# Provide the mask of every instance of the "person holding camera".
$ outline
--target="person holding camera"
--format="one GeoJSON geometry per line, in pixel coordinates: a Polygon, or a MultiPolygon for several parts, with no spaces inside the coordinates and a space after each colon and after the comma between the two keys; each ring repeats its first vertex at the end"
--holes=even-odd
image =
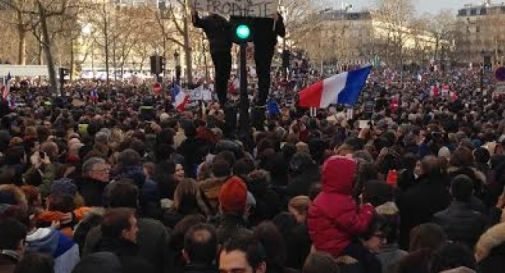
{"type": "Polygon", "coordinates": [[[24,173],[23,178],[24,182],[28,184],[36,186],[39,190],[43,199],[47,197],[50,194],[51,186],[56,177],[57,166],[55,162],[56,162],[58,154],[58,147],[56,143],[51,141],[47,141],[41,145],[40,150],[35,152],[30,158],[31,167],[24,173]]]}

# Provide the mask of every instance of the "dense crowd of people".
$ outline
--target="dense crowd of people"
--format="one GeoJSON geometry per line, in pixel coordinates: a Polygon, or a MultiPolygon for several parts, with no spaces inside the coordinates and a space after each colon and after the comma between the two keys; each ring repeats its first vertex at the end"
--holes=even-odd
{"type": "Polygon", "coordinates": [[[153,95],[149,89],[133,85],[99,86],[95,84],[69,84],[61,97],[51,97],[45,89],[23,84],[11,87],[11,98],[19,104],[11,107],[3,101],[0,135],[0,273],[174,272],[269,273],[287,272],[320,273],[354,272],[377,273],[501,272],[505,266],[505,164],[505,106],[487,75],[466,68],[443,71],[426,70],[401,74],[391,70],[373,70],[358,105],[348,108],[340,105],[310,111],[296,107],[296,91],[316,79],[314,75],[298,72],[288,80],[273,79],[271,97],[277,103],[276,112],[269,109],[266,122],[251,128],[249,135],[238,134],[224,122],[227,116],[217,101],[200,103],[181,112],[174,108],[169,92],[153,95]]]}

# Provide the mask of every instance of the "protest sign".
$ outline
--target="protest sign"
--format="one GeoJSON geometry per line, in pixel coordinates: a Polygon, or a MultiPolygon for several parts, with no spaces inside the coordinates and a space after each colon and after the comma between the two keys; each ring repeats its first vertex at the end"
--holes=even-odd
{"type": "Polygon", "coordinates": [[[198,11],[202,11],[224,15],[232,16],[251,17],[271,17],[277,12],[279,3],[278,0],[191,0],[190,4],[194,9],[198,11]]]}
{"type": "Polygon", "coordinates": [[[202,99],[205,101],[211,101],[212,99],[212,92],[208,89],[204,89],[202,92],[202,99]]]}
{"type": "Polygon", "coordinates": [[[188,90],[188,94],[190,95],[190,100],[193,101],[197,101],[201,100],[206,101],[211,101],[212,99],[212,94],[210,90],[209,90],[202,85],[192,90],[188,90]]]}
{"type": "Polygon", "coordinates": [[[189,96],[190,94],[190,99],[191,101],[195,101],[202,100],[202,94],[203,86],[200,86],[192,90],[188,90],[189,96]]]}

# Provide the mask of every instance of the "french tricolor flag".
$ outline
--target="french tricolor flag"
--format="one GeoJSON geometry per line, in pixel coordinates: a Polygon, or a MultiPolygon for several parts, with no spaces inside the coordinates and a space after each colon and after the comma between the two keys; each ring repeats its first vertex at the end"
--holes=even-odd
{"type": "Polygon", "coordinates": [[[354,105],[357,101],[361,92],[365,85],[369,74],[370,74],[372,66],[370,65],[365,66],[365,67],[355,70],[338,74],[324,80],[318,82],[306,88],[299,93],[299,107],[308,107],[325,108],[332,104],[341,104],[354,105]]]}
{"type": "Polygon", "coordinates": [[[179,85],[175,84],[174,84],[171,90],[172,103],[174,106],[178,111],[184,111],[186,105],[189,101],[189,97],[182,89],[179,85]]]}
{"type": "Polygon", "coordinates": [[[10,95],[10,84],[11,76],[10,71],[5,79],[5,85],[1,87],[2,99],[4,100],[8,100],[10,95]]]}
{"type": "Polygon", "coordinates": [[[98,95],[97,90],[95,87],[92,91],[91,89],[90,96],[90,98],[93,103],[97,103],[98,101],[99,96],[98,95]]]}

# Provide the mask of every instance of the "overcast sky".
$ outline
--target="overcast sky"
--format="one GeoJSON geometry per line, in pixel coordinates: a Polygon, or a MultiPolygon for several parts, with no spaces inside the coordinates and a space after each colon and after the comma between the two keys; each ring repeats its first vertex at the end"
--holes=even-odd
{"type": "MultiPolygon", "coordinates": [[[[419,15],[426,12],[435,13],[442,9],[451,9],[455,12],[466,4],[478,4],[482,3],[482,0],[412,0],[416,5],[416,10],[419,15]]],[[[344,0],[345,2],[353,5],[353,11],[359,11],[362,7],[368,8],[374,6],[375,0],[344,0]]],[[[329,0],[332,2],[337,4],[337,6],[341,5],[342,0],[329,0]]],[[[491,3],[500,3],[505,1],[505,0],[495,0],[491,3]]]]}

